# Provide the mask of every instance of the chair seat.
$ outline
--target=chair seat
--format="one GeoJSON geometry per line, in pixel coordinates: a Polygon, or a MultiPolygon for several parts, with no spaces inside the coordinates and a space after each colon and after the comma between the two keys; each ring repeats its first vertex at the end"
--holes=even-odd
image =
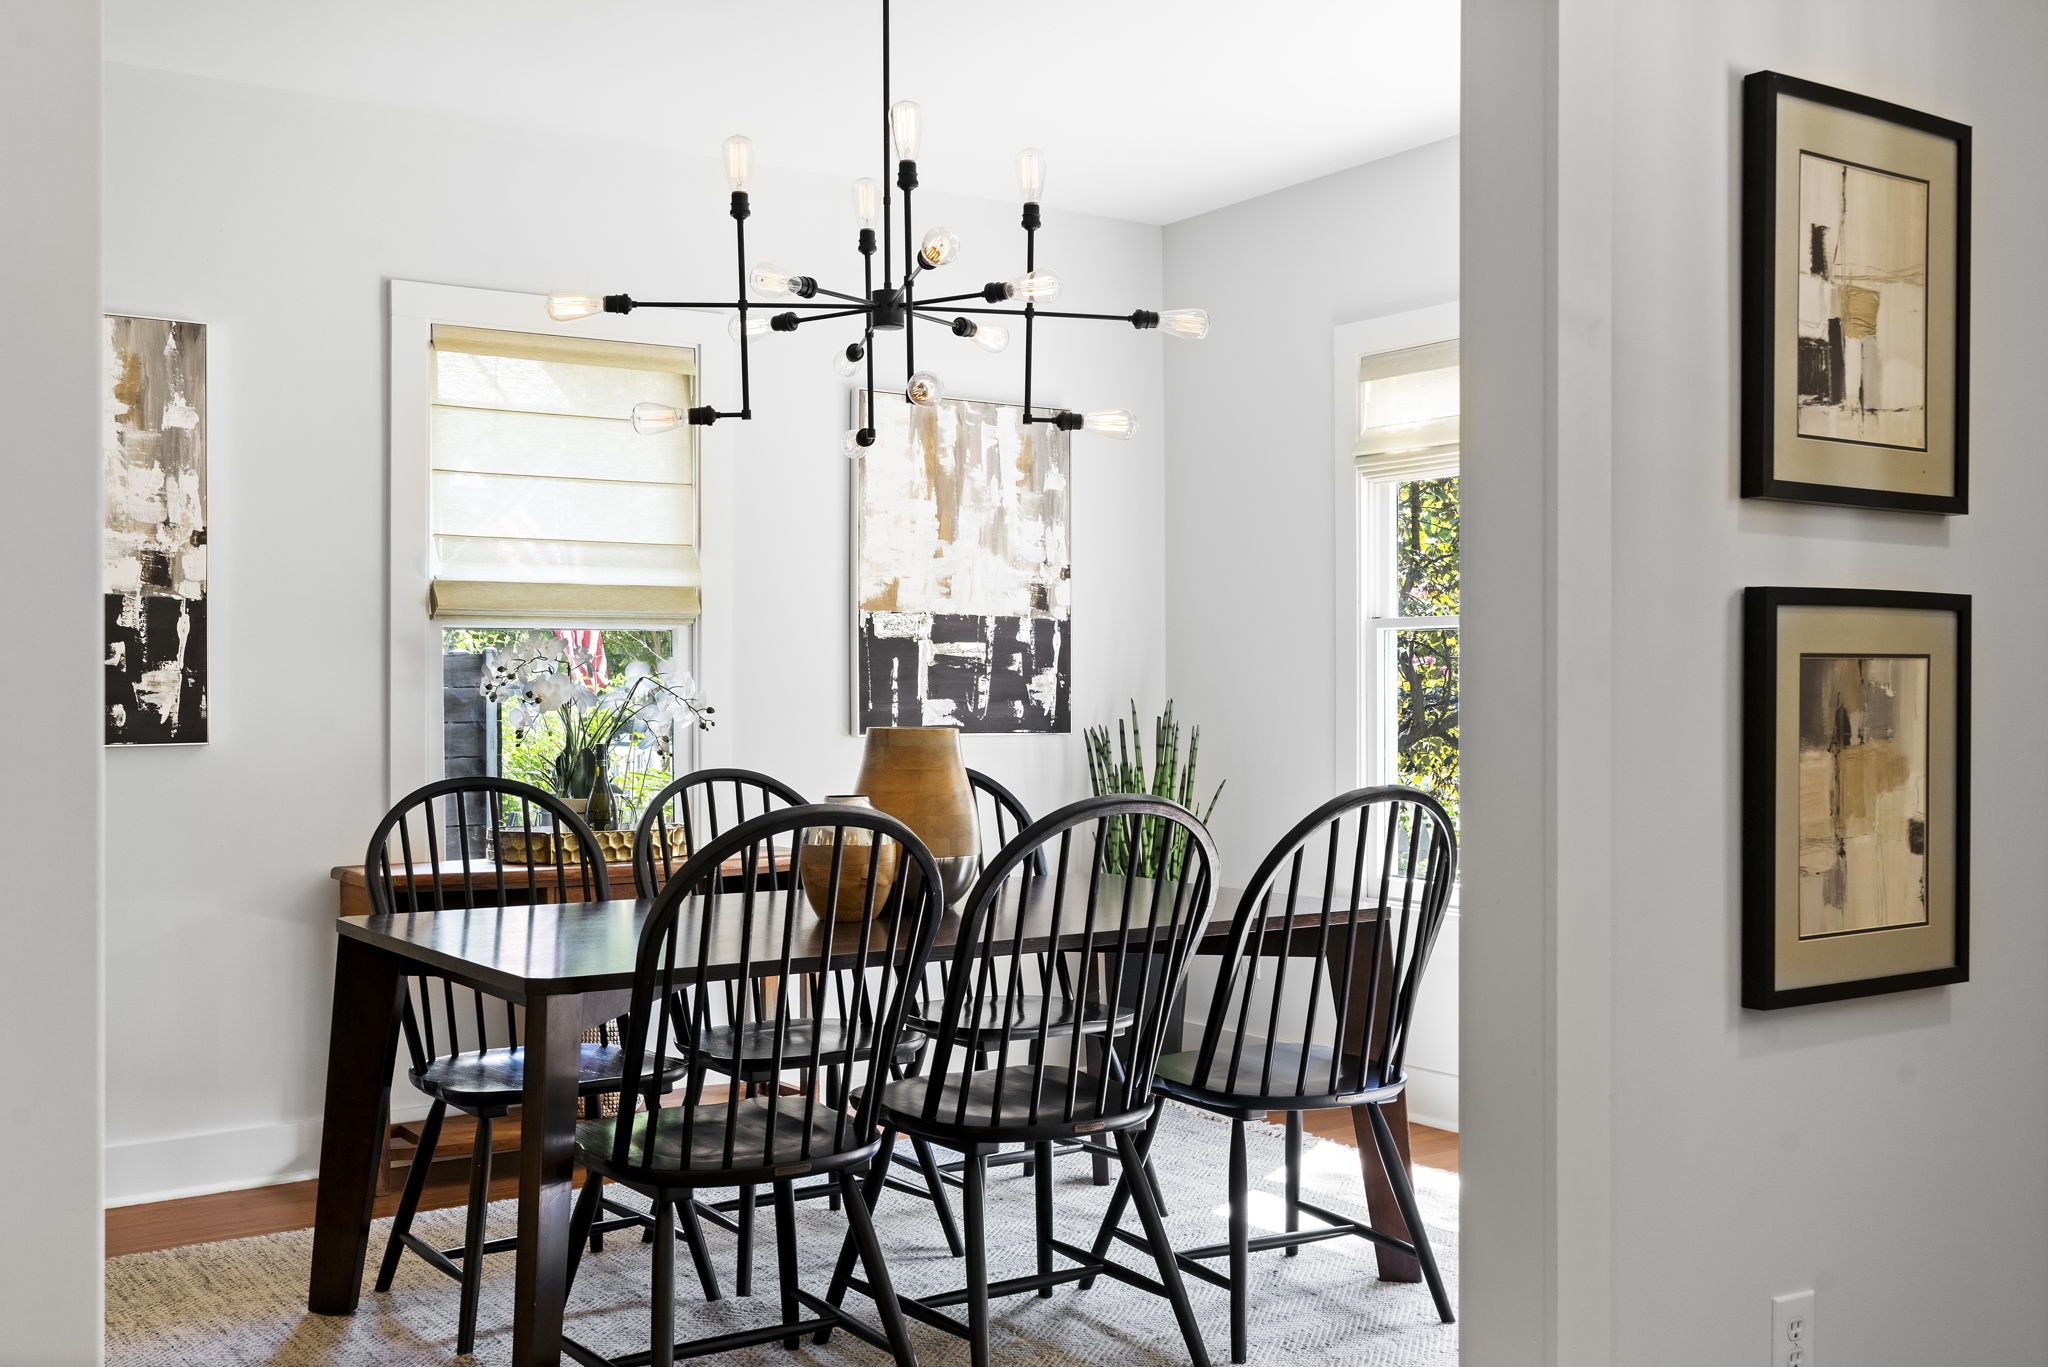
{"type": "Polygon", "coordinates": [[[1034,1068],[1026,1064],[978,1071],[964,1078],[950,1070],[942,1082],[921,1075],[884,1084],[880,1110],[884,1124],[908,1134],[956,1143],[1033,1142],[1140,1125],[1149,1118],[1154,1107],[1148,1100],[1134,1109],[1097,1118],[1096,1111],[1102,1080],[1087,1072],[1048,1065],[1036,1079],[1038,1090],[1034,1099],[1034,1068]],[[926,1118],[927,1099],[935,1085],[942,1091],[930,1119],[926,1118]],[[1072,1113],[1082,1119],[1069,1119],[1069,1087],[1073,1088],[1072,1113]]]}
{"type": "Polygon", "coordinates": [[[1227,1037],[1218,1047],[1209,1069],[1196,1079],[1201,1055],[1195,1050],[1160,1057],[1154,1081],[1158,1091],[1190,1104],[1225,1113],[1329,1109],[1391,1100],[1404,1089],[1404,1078],[1383,1085],[1375,1068],[1360,1080],[1356,1056],[1348,1056],[1337,1070],[1338,1083],[1361,1082],[1359,1086],[1330,1091],[1333,1051],[1326,1045],[1309,1046],[1304,1074],[1303,1046],[1298,1043],[1273,1044],[1269,1070],[1265,1046],[1247,1041],[1233,1070],[1230,1055],[1231,1043],[1227,1037]]]}
{"type": "MultiPolygon", "coordinates": [[[[520,1103],[524,1082],[524,1049],[516,1047],[467,1052],[435,1058],[424,1071],[409,1074],[415,1086],[428,1095],[466,1109],[482,1108],[498,1110],[520,1103]]],[[[617,1046],[585,1042],[580,1047],[578,1091],[581,1096],[617,1090],[624,1067],[624,1050],[617,1046]]],[[[685,1065],[671,1058],[663,1074],[672,1082],[682,1076],[685,1065]]]]}
{"type": "MultiPolygon", "coordinates": [[[[1013,1041],[1035,1039],[1041,1030],[1040,1013],[1045,1011],[1045,999],[1040,995],[996,996],[983,1003],[971,1020],[963,1016],[958,1025],[956,1039],[965,1048],[991,1048],[1006,1038],[1013,1041]]],[[[1134,1017],[1130,1009],[1120,1009],[1112,1014],[1101,1002],[1077,1003],[1068,997],[1054,1002],[1045,1029],[1050,1038],[1073,1032],[1078,1021],[1082,1035],[1124,1034],[1134,1017]]],[[[913,1011],[906,1017],[906,1028],[936,1038],[941,1030],[940,1018],[913,1011]]]]}
{"type": "MultiPolygon", "coordinates": [[[[800,1019],[787,1022],[781,1030],[780,1049],[784,1069],[807,1066],[812,1056],[814,1036],[818,1036],[818,1062],[825,1067],[867,1060],[873,1053],[871,1027],[850,1030],[845,1020],[834,1018],[824,1020],[800,1019]]],[[[695,1049],[719,1071],[747,1076],[773,1073],[778,1050],[777,1027],[773,1021],[749,1023],[737,1031],[729,1025],[705,1029],[695,1049]]],[[[894,1054],[895,1062],[907,1064],[916,1060],[923,1046],[922,1039],[901,1040],[894,1054]]]]}
{"type": "Polygon", "coordinates": [[[582,1163],[593,1172],[639,1187],[744,1185],[819,1172],[828,1172],[866,1164],[878,1150],[879,1134],[860,1132],[853,1120],[822,1101],[798,1095],[782,1094],[714,1105],[666,1106],[651,1116],[647,1111],[580,1122],[575,1133],[582,1163]],[[622,1120],[632,1123],[627,1162],[614,1161],[617,1127],[622,1120]]]}

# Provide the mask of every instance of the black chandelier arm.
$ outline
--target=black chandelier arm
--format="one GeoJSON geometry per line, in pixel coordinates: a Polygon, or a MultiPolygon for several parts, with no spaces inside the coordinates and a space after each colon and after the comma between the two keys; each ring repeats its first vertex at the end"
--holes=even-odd
{"type": "Polygon", "coordinates": [[[867,295],[855,295],[841,292],[817,286],[814,293],[830,300],[836,300],[859,305],[865,308],[869,302],[867,295]]]}
{"type": "Polygon", "coordinates": [[[871,310],[864,304],[858,307],[847,308],[825,313],[817,313],[796,320],[796,326],[823,321],[855,316],[868,317],[871,310]]]}
{"type": "MultiPolygon", "coordinates": [[[[632,308],[672,308],[709,310],[737,309],[741,308],[798,310],[802,309],[825,310],[837,310],[843,307],[839,302],[786,300],[766,301],[731,300],[699,302],[681,302],[632,300],[632,308]]],[[[866,303],[848,296],[834,296],[835,300],[846,299],[856,303],[866,303]]]]}
{"type": "MultiPolygon", "coordinates": [[[[925,306],[934,306],[967,299],[985,299],[985,294],[983,290],[976,290],[954,295],[931,298],[920,301],[925,306]]],[[[987,312],[993,310],[981,310],[987,312]]]]}
{"type": "MultiPolygon", "coordinates": [[[[742,384],[742,399],[739,414],[743,419],[751,418],[750,369],[750,339],[745,325],[748,306],[746,298],[748,283],[747,255],[745,244],[745,216],[735,211],[738,312],[740,319],[740,364],[742,384]]],[[[740,202],[735,195],[735,205],[740,202]]]]}

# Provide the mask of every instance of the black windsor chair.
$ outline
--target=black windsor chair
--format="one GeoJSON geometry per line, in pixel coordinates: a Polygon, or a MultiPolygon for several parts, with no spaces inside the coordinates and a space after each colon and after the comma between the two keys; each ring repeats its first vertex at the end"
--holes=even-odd
{"type": "MultiPolygon", "coordinates": [[[[378,1292],[388,1292],[404,1250],[461,1283],[457,1353],[473,1351],[484,1255],[513,1249],[517,1239],[484,1240],[495,1123],[523,1098],[524,1060],[517,1007],[429,973],[409,978],[402,1022],[412,1085],[431,1099],[375,1285],[378,1292]],[[410,1231],[449,1109],[472,1116],[477,1121],[464,1244],[438,1250],[410,1231]]],[[[430,783],[407,795],[381,820],[370,840],[365,860],[367,890],[374,913],[430,912],[458,905],[503,907],[511,917],[522,903],[607,900],[606,866],[591,828],[559,799],[530,785],[498,778],[461,776],[430,783]],[[553,819],[553,831],[540,831],[534,818],[543,812],[553,819]],[[518,825],[507,827],[507,808],[516,813],[518,825]]],[[[622,1058],[616,1023],[607,1022],[581,1050],[578,1093],[587,1101],[619,1090],[622,1058]]],[[[646,1214],[612,1205],[616,1218],[594,1224],[593,1239],[605,1230],[648,1223],[646,1214]]]]}
{"type": "MultiPolygon", "coordinates": [[[[1246,1361],[1248,1254],[1280,1247],[1291,1258],[1304,1243],[1354,1235],[1416,1257],[1443,1323],[1454,1316],[1384,1107],[1405,1089],[1403,1063],[1417,994],[1455,882],[1457,846],[1449,815],[1432,796],[1406,787],[1357,789],[1324,803],[1287,833],[1261,863],[1235,914],[1226,969],[1219,973],[1198,1049],[1161,1058],[1156,1085],[1162,1094],[1234,1120],[1229,1165],[1229,1240],[1176,1253],[1180,1268],[1231,1293],[1231,1361],[1246,1361]],[[1406,1231],[1385,1232],[1300,1198],[1303,1111],[1366,1107],[1378,1152],[1406,1231]],[[1278,1111],[1286,1113],[1285,1232],[1250,1238],[1245,1124],[1278,1111]],[[1204,1261],[1228,1256],[1227,1276],[1204,1261]],[[1303,1231],[1303,1213],[1320,1223],[1303,1231]],[[1260,928],[1285,916],[1284,928],[1260,928]],[[1370,964],[1361,982],[1355,965],[1370,964]]],[[[1099,1256],[1113,1237],[1159,1253],[1156,1232],[1139,1235],[1119,1228],[1127,1193],[1118,1189],[1095,1245],[1099,1256]]]]}
{"type": "MultiPolygon", "coordinates": [[[[1163,1230],[1136,1136],[1154,1115],[1153,1074],[1183,977],[1213,908],[1215,857],[1209,834],[1190,812],[1165,799],[1117,795],[1083,799],[1030,825],[993,858],[965,900],[940,1012],[924,1074],[881,1084],[883,1125],[963,1154],[966,1287],[900,1304],[909,1316],[968,1340],[974,1367],[990,1361],[990,1298],[1033,1291],[1047,1297],[1061,1283],[1105,1275],[1170,1299],[1195,1367],[1207,1367],[1206,1351],[1163,1230]],[[1158,1246],[1156,1281],[1054,1236],[1052,1145],[1103,1132],[1112,1136],[1124,1180],[1158,1246]],[[990,1281],[985,1216],[987,1161],[1001,1145],[1028,1144],[1035,1159],[1037,1273],[990,1281]],[[1088,1009],[1096,1000],[1128,1003],[1128,1045],[1119,1064],[1092,1071],[1086,1066],[1088,1036],[1104,1034],[1115,1016],[1088,1009]],[[1071,978],[1052,974],[1035,993],[1025,991],[1026,963],[1043,948],[1064,942],[1073,947],[1077,966],[1071,978]],[[1108,866],[1114,835],[1150,877],[1114,875],[1108,866]],[[963,1303],[968,1311],[965,1325],[941,1310],[963,1303]],[[1055,1269],[1055,1255],[1075,1265],[1055,1269]]],[[[873,1296],[877,1289],[854,1277],[854,1246],[844,1245],[827,1300],[836,1305],[850,1288],[873,1296]]],[[[887,1157],[878,1160],[861,1189],[871,1205],[887,1186],[887,1157]]]]}
{"type": "MultiPolygon", "coordinates": [[[[840,1106],[819,1086],[770,1086],[708,1105],[702,1095],[711,1075],[728,1076],[731,1060],[705,1046],[714,1030],[767,1045],[765,1076],[818,1079],[829,1064],[894,1056],[909,995],[929,951],[942,908],[935,904],[942,880],[935,860],[907,826],[882,813],[844,806],[815,804],[755,817],[701,844],[665,884],[642,932],[626,1038],[624,1091],[644,1108],[579,1124],[578,1156],[590,1173],[575,1207],[570,1240],[579,1261],[599,1204],[595,1177],[609,1178],[649,1197],[655,1210],[651,1351],[624,1360],[669,1367],[677,1356],[693,1357],[781,1340],[794,1347],[805,1332],[841,1326],[910,1366],[916,1361],[856,1179],[881,1152],[880,1089],[865,1087],[840,1106]],[[675,1254],[670,1222],[706,1189],[770,1187],[775,1215],[781,1316],[775,1325],[674,1342],[675,1254]],[[795,1223],[796,1179],[827,1174],[840,1186],[852,1241],[872,1285],[883,1328],[877,1331],[799,1286],[795,1223]],[[774,878],[774,845],[786,835],[800,851],[813,833],[826,843],[809,846],[805,878],[774,878]],[[769,980],[773,990],[726,995],[699,981],[696,964],[724,963],[741,983],[769,980]],[[664,1102],[671,1083],[655,1064],[678,1044],[688,1065],[681,1106],[664,1102]],[[814,911],[803,882],[816,881],[823,906],[858,912],[845,921],[828,920],[814,911]],[[806,979],[825,983],[823,991],[797,990],[806,979]],[[737,857],[738,877],[722,867],[737,857]]],[[[565,1339],[564,1351],[581,1364],[608,1363],[586,1346],[565,1339]]]]}

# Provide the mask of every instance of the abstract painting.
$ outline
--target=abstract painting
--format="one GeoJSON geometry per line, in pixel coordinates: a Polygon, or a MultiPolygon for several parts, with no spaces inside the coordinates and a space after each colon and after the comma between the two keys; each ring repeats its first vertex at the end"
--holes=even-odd
{"type": "Polygon", "coordinates": [[[1802,436],[1921,450],[1926,447],[1926,319],[1928,183],[1803,151],[1799,171],[1801,222],[1807,249],[1799,295],[1798,430],[1802,436]]]}
{"type": "Polygon", "coordinates": [[[207,741],[207,455],[206,330],[204,324],[109,315],[106,324],[104,609],[105,617],[105,742],[110,745],[198,744],[207,741]]]}
{"type": "Polygon", "coordinates": [[[1800,659],[1798,820],[1799,826],[1799,931],[1801,938],[1864,932],[1927,922],[1928,664],[1927,657],[1802,655],[1800,659]]]}
{"type": "Polygon", "coordinates": [[[1756,72],[1744,81],[1741,368],[1741,488],[1742,496],[1949,514],[1968,511],[1971,128],[1927,113],[1772,72],[1756,72]]]}
{"type": "Polygon", "coordinates": [[[1019,406],[949,398],[927,408],[893,398],[878,401],[877,440],[854,467],[855,726],[949,726],[980,733],[1064,733],[1070,730],[1071,653],[1068,435],[1047,424],[1024,424],[1019,406]]]}
{"type": "Polygon", "coordinates": [[[1742,1004],[1766,1010],[1968,981],[1969,936],[1971,601],[1966,595],[1857,589],[1767,587],[1746,589],[1743,609],[1742,1004]]]}

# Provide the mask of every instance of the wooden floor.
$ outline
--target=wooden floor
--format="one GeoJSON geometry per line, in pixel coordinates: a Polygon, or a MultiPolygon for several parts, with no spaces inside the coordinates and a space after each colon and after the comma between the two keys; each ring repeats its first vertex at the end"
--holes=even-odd
{"type": "MultiPolygon", "coordinates": [[[[111,1256],[309,1228],[313,1225],[316,1182],[305,1181],[112,1209],[106,1211],[106,1252],[111,1256]]],[[[421,1205],[429,1209],[463,1205],[467,1198],[468,1166],[466,1151],[458,1147],[458,1157],[434,1163],[421,1205]]],[[[1411,1130],[1412,1157],[1420,1165],[1456,1171],[1458,1167],[1458,1134],[1415,1124],[1411,1130]]],[[[1306,1116],[1307,1131],[1347,1145],[1355,1143],[1347,1111],[1323,1111],[1306,1116]]],[[[517,1196],[517,1163],[501,1159],[494,1173],[491,1195],[494,1200],[517,1196]]],[[[376,1199],[375,1214],[380,1217],[393,1214],[399,1197],[396,1192],[376,1199]]]]}

